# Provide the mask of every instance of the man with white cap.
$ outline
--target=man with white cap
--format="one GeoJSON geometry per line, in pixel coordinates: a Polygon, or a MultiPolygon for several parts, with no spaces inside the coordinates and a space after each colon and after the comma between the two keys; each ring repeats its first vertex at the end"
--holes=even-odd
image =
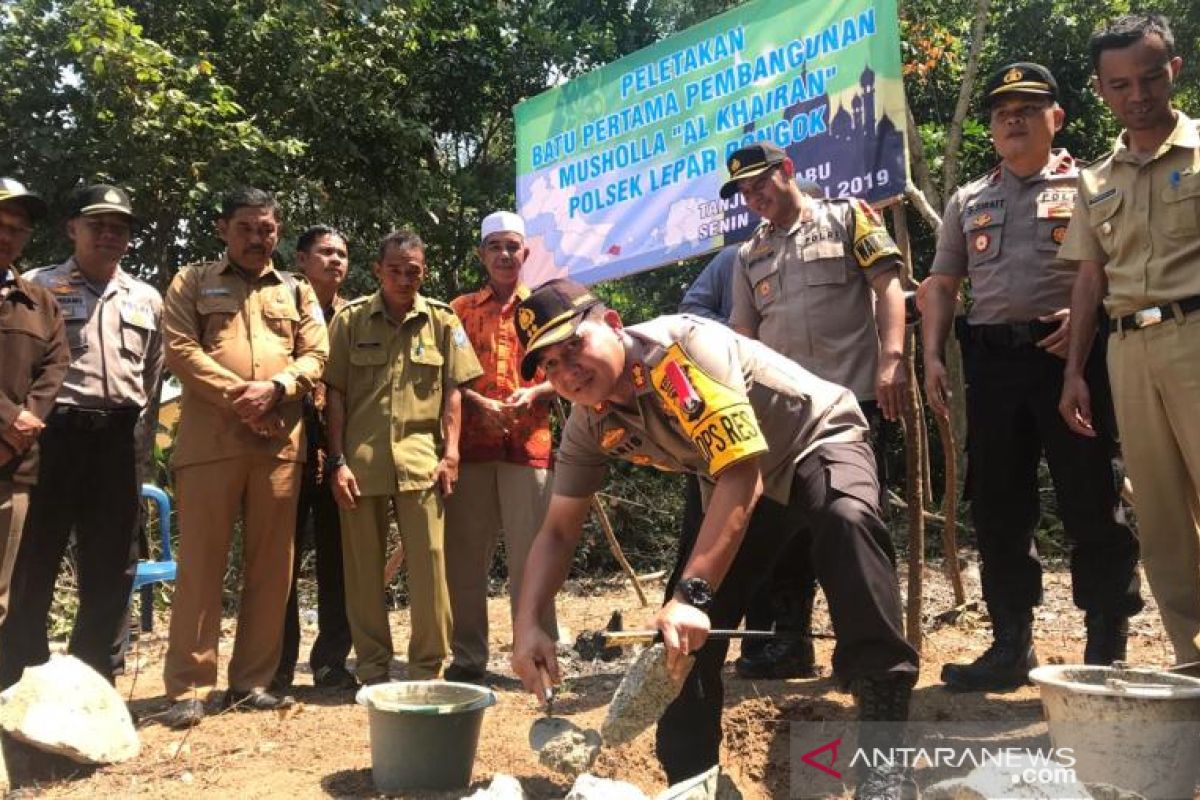
{"type": "MultiPolygon", "coordinates": [[[[524,352],[515,328],[515,307],[530,293],[519,277],[529,251],[524,241],[525,224],[519,215],[500,210],[485,217],[481,224],[479,256],[488,277],[485,285],[477,291],[461,295],[452,302],[485,373],[463,388],[464,421],[460,441],[461,462],[458,489],[446,502],[446,567],[454,626],[452,645],[453,661],[444,674],[448,680],[482,681],[488,658],[487,579],[499,533],[503,530],[513,616],[526,556],[542,521],[549,498],[551,455],[549,408],[555,392],[540,376],[525,381],[519,371],[524,352]]],[[[557,636],[553,605],[541,618],[542,627],[553,639],[557,636]]]]}

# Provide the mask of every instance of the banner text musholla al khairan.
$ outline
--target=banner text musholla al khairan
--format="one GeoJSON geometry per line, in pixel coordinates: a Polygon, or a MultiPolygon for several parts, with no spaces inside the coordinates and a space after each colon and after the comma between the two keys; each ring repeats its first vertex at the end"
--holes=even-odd
{"type": "Polygon", "coordinates": [[[904,102],[895,0],[756,0],[519,104],[515,109],[517,136],[517,199],[531,248],[524,278],[531,286],[556,275],[591,284],[703,254],[749,237],[758,221],[738,195],[721,202],[717,193],[726,176],[726,157],[736,149],[764,137],[787,149],[800,176],[815,181],[829,197],[854,195],[878,204],[902,194],[907,179],[904,102]]]}

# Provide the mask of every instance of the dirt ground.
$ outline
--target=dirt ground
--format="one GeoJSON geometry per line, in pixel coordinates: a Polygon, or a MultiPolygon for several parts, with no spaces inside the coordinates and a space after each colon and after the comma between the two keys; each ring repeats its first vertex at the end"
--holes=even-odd
{"type": "MultiPolygon", "coordinates": [[[[302,662],[296,693],[300,706],[286,713],[227,713],[206,718],[201,726],[186,733],[169,730],[156,721],[166,706],[161,678],[166,628],[161,619],[153,632],[142,636],[118,685],[139,720],[143,754],[129,763],[92,770],[31,760],[19,751],[9,758],[18,797],[163,797],[299,798],[377,796],[372,783],[367,712],[347,694],[315,690],[302,662]]],[[[746,798],[787,798],[790,776],[788,724],[795,720],[852,719],[851,698],[837,689],[828,677],[801,681],[747,681],[736,678],[728,663],[722,762],[746,798]]],[[[942,663],[972,659],[987,643],[986,625],[972,612],[950,622],[938,618],[953,607],[948,583],[934,564],[927,569],[922,672],[912,708],[914,720],[1037,720],[1041,714],[1036,688],[985,696],[946,693],[937,682],[942,663]]],[[[531,798],[562,798],[572,782],[541,767],[527,745],[528,728],[541,712],[513,678],[507,664],[510,631],[506,599],[497,596],[490,601],[493,685],[499,702],[486,713],[474,771],[473,791],[501,771],[519,778],[531,798]]],[[[620,582],[573,584],[560,598],[558,618],[572,640],[578,632],[601,629],[615,609],[623,612],[627,629],[650,622],[654,608],[640,608],[633,592],[620,582]]],[[[1042,663],[1078,663],[1083,647],[1082,614],[1070,603],[1069,576],[1060,571],[1047,575],[1046,603],[1038,610],[1036,635],[1042,663]]],[[[599,728],[609,699],[621,677],[622,663],[584,662],[572,657],[563,662],[568,677],[555,708],[583,727],[599,728]]],[[[631,781],[650,794],[665,788],[665,779],[654,758],[652,730],[622,747],[602,753],[592,772],[600,776],[631,781]]],[[[1170,653],[1152,603],[1133,623],[1129,660],[1148,665],[1170,664],[1170,653]]],[[[404,655],[407,639],[407,612],[392,614],[397,654],[404,655]]],[[[222,668],[232,645],[233,621],[226,620],[221,644],[222,668]]],[[[827,667],[833,642],[818,640],[818,659],[827,667]]],[[[458,798],[471,792],[407,795],[422,800],[458,798]]],[[[968,567],[968,598],[978,597],[976,573],[968,567]]],[[[823,606],[818,609],[817,631],[830,632],[823,606]]],[[[392,674],[402,679],[405,665],[399,657],[392,674]]],[[[650,585],[652,599],[661,595],[661,584],[650,585]]],[[[308,626],[304,654],[316,630],[308,626]]]]}

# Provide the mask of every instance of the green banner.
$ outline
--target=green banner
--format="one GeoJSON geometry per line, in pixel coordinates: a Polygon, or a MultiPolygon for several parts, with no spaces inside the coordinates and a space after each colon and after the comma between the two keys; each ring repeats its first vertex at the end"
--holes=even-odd
{"type": "Polygon", "coordinates": [[[829,197],[854,195],[878,203],[901,195],[907,180],[904,102],[895,0],[755,0],[517,105],[517,208],[525,219],[532,252],[525,277],[530,283],[565,275],[590,283],[685,259],[746,238],[758,221],[738,196],[724,202],[717,196],[731,151],[764,138],[784,147],[796,165],[798,176],[815,181],[829,197]]]}

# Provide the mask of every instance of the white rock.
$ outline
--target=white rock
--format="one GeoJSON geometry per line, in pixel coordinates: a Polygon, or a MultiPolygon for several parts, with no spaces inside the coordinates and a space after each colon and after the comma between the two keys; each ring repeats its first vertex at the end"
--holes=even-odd
{"type": "Polygon", "coordinates": [[[506,774],[498,773],[493,778],[491,783],[486,788],[481,788],[469,796],[465,796],[462,800],[525,800],[526,796],[520,782],[516,778],[506,774]]]}
{"type": "Polygon", "coordinates": [[[1068,774],[1068,769],[1052,761],[1035,761],[1025,755],[1022,759],[1014,758],[1011,764],[1000,765],[990,764],[979,767],[963,778],[953,778],[933,785],[922,791],[923,800],[989,800],[1002,797],[1008,800],[1091,800],[1092,796],[1083,785],[1075,782],[1058,781],[1042,783],[1023,781],[1022,773],[1031,770],[1034,774],[1048,769],[1057,775],[1068,774]]]}
{"type": "Polygon", "coordinates": [[[139,739],[128,710],[119,693],[101,676],[81,661],[71,656],[54,655],[46,664],[26,669],[20,680],[0,695],[0,727],[17,739],[45,751],[65,756],[80,763],[91,764],[119,763],[135,757],[140,749],[139,739]]]}
{"type": "Polygon", "coordinates": [[[647,800],[646,795],[634,785],[628,783],[599,778],[585,772],[577,778],[565,800],[647,800]]]}

